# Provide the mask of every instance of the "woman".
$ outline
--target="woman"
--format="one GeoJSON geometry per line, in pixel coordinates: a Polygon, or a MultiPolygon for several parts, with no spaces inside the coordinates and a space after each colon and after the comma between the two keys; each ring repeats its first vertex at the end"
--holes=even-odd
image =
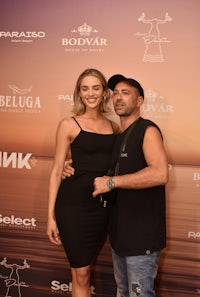
{"type": "Polygon", "coordinates": [[[47,233],[51,242],[55,244],[63,244],[67,256],[70,264],[72,276],[72,297],[90,297],[90,275],[92,263],[104,239],[107,227],[108,213],[108,209],[103,207],[100,202],[92,197],[94,178],[105,174],[108,168],[110,155],[115,138],[115,134],[118,130],[118,126],[106,118],[104,114],[106,110],[109,99],[109,91],[106,80],[102,73],[95,69],[86,69],[79,77],[76,84],[74,92],[74,117],[66,118],[61,121],[58,126],[56,138],[56,146],[54,163],[50,177],[47,233]],[[75,174],[69,178],[62,180],[62,175],[65,158],[71,151],[75,174]]]}

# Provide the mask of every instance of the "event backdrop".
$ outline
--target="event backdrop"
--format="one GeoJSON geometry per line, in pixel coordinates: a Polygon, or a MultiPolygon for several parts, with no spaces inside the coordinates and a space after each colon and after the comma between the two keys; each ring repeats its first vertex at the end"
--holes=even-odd
{"type": "MultiPolygon", "coordinates": [[[[108,79],[110,75],[121,73],[129,77],[133,77],[140,81],[145,91],[145,100],[141,111],[143,116],[156,122],[162,130],[169,161],[170,180],[167,186],[167,247],[162,254],[156,285],[158,297],[184,297],[200,295],[200,135],[200,122],[199,118],[200,102],[199,70],[200,66],[200,20],[199,16],[200,0],[139,0],[84,0],[0,0],[0,128],[0,297],[38,297],[71,296],[71,277],[69,267],[63,249],[50,243],[46,235],[46,227],[48,188],[48,181],[54,154],[55,134],[58,123],[63,117],[70,116],[73,103],[73,91],[77,77],[86,68],[90,67],[100,69],[108,79]]],[[[97,259],[92,279],[91,290],[92,296],[109,297],[116,296],[109,242],[107,239],[97,259]]],[[[118,122],[113,110],[107,115],[118,122]]]]}

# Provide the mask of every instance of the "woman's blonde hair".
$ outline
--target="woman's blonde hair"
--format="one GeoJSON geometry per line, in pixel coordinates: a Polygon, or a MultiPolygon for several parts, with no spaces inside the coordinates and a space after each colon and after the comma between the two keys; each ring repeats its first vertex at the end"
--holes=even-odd
{"type": "Polygon", "coordinates": [[[103,99],[100,104],[100,111],[103,113],[109,111],[109,107],[107,106],[110,96],[109,88],[107,84],[106,78],[104,76],[99,70],[91,68],[87,69],[82,72],[77,80],[75,88],[73,95],[73,99],[74,103],[73,111],[75,115],[80,115],[85,113],[86,107],[82,100],[80,96],[80,86],[83,79],[87,76],[93,76],[97,77],[100,81],[102,85],[103,89],[105,93],[103,99]]]}

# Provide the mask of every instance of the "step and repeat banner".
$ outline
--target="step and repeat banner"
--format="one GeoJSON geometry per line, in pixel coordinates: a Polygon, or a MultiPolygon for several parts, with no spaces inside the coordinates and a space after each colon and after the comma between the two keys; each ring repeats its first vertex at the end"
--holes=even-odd
{"type": "MultiPolygon", "coordinates": [[[[141,111],[143,116],[156,122],[162,130],[169,161],[170,180],[167,186],[167,247],[162,254],[156,283],[157,297],[172,297],[200,296],[200,113],[200,89],[199,85],[200,49],[199,18],[200,0],[148,0],[109,0],[72,0],[0,0],[0,181],[0,297],[40,297],[71,296],[72,285],[69,266],[62,247],[57,247],[50,243],[46,235],[46,226],[48,195],[48,182],[53,160],[56,128],[58,123],[63,117],[70,116],[73,103],[73,91],[77,77],[85,69],[89,67],[96,68],[103,72],[107,78],[114,74],[120,73],[139,80],[145,91],[145,99],[141,111]]],[[[92,277],[91,290],[92,296],[109,297],[116,295],[109,241],[107,239],[97,258],[92,277]]],[[[119,121],[113,110],[107,116],[114,120],[119,121]]]]}

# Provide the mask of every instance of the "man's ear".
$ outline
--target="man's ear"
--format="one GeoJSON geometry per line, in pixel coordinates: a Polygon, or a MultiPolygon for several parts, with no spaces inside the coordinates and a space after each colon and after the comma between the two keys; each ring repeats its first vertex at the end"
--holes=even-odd
{"type": "Polygon", "coordinates": [[[138,107],[139,107],[143,104],[144,98],[142,96],[138,96],[137,99],[138,107]]]}

